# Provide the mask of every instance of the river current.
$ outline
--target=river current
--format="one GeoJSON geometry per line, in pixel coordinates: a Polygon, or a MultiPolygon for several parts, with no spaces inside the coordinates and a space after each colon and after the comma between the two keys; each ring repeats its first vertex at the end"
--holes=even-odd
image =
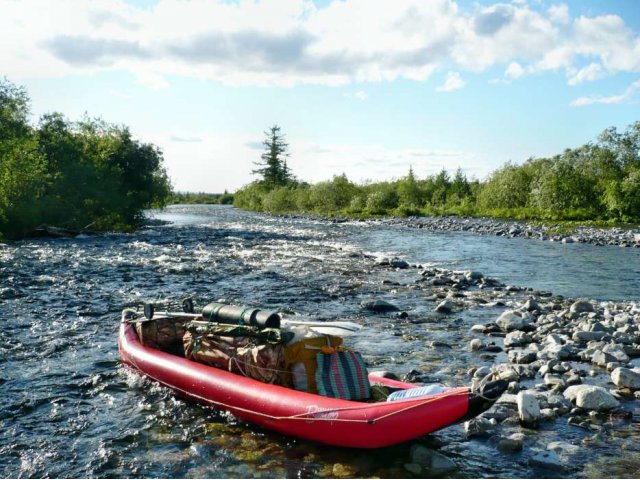
{"type": "MultiPolygon", "coordinates": [[[[503,354],[481,360],[467,351],[471,324],[491,322],[505,309],[500,306],[472,309],[450,316],[437,316],[419,290],[411,288],[416,271],[375,269],[376,258],[398,256],[412,263],[433,264],[453,270],[478,270],[505,283],[566,296],[611,300],[640,300],[640,250],[482,236],[459,232],[430,232],[372,222],[337,223],[266,216],[218,206],[173,206],[162,212],[149,212],[150,225],[133,234],[115,234],[64,239],[32,239],[0,245],[0,477],[220,477],[224,478],[281,477],[412,477],[404,465],[408,462],[411,443],[375,451],[355,451],[327,447],[289,438],[241,422],[231,416],[181,400],[166,389],[126,369],[119,361],[116,339],[121,310],[150,301],[170,306],[191,295],[198,306],[217,299],[272,308],[284,308],[316,318],[354,320],[367,326],[349,342],[362,352],[371,369],[388,369],[402,376],[414,369],[431,380],[454,386],[469,384],[468,368],[503,361],[503,354]],[[372,297],[389,300],[409,312],[409,321],[387,314],[365,314],[359,304],[372,297]],[[427,347],[434,340],[451,348],[427,347]]],[[[525,453],[501,455],[487,439],[466,439],[461,425],[456,425],[413,442],[434,448],[455,461],[459,468],[453,477],[535,477],[551,475],[528,466],[525,453]]],[[[588,446],[569,476],[607,476],[609,457],[624,448],[637,457],[638,434],[626,433],[616,440],[597,438],[560,420],[527,435],[529,444],[561,440],[588,446]]]]}

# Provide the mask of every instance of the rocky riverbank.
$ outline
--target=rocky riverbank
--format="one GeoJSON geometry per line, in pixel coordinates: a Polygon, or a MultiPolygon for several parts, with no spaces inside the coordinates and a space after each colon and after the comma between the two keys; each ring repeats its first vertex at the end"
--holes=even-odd
{"type": "Polygon", "coordinates": [[[397,218],[392,219],[392,223],[403,225],[412,228],[425,229],[431,231],[463,231],[480,234],[484,234],[516,238],[522,238],[565,243],[586,243],[601,246],[612,246],[640,248],[640,228],[630,229],[614,228],[576,227],[572,233],[558,233],[557,226],[537,225],[516,221],[509,221],[484,218],[450,217],[416,217],[407,219],[397,218]]]}
{"type": "Polygon", "coordinates": [[[355,220],[345,217],[327,217],[312,215],[286,215],[283,217],[311,219],[339,223],[351,221],[362,222],[371,222],[396,225],[436,232],[437,231],[459,231],[485,235],[492,235],[513,238],[521,238],[564,243],[584,243],[599,246],[612,246],[640,248],[640,227],[624,229],[619,227],[601,228],[582,226],[576,227],[569,233],[561,233],[572,229],[563,228],[559,225],[537,225],[525,222],[513,220],[501,220],[489,218],[448,216],[434,217],[403,217],[360,219],[355,220]]]}
{"type": "MultiPolygon", "coordinates": [[[[376,260],[379,267],[398,272],[403,271],[415,281],[410,288],[422,290],[434,313],[440,316],[442,321],[474,309],[490,307],[503,307],[502,311],[490,322],[471,326],[467,349],[477,361],[466,373],[471,382],[501,379],[509,381],[509,390],[490,410],[464,424],[466,438],[483,440],[505,455],[518,455],[518,460],[533,468],[553,471],[562,476],[571,476],[578,472],[575,458],[592,444],[633,431],[640,417],[640,304],[635,302],[598,302],[582,299],[567,299],[545,292],[505,285],[474,271],[452,271],[428,266],[416,265],[397,258],[376,260]],[[583,432],[581,442],[553,441],[545,444],[536,438],[536,432],[575,427],[583,432]]],[[[427,449],[415,447],[412,451],[412,460],[406,467],[408,471],[434,474],[434,457],[444,474],[454,468],[439,455],[429,456],[427,449]]],[[[361,308],[377,314],[395,315],[399,319],[411,319],[412,314],[386,297],[362,301],[361,308]]],[[[460,346],[431,341],[426,348],[447,347],[456,350],[460,346]]],[[[428,380],[419,370],[406,374],[405,379],[428,380]]],[[[640,455],[636,454],[633,465],[640,466],[640,455]]]]}

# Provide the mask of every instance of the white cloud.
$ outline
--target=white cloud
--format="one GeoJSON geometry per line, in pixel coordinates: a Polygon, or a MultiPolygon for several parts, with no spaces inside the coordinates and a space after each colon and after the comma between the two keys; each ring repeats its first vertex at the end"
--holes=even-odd
{"type": "Polygon", "coordinates": [[[466,84],[466,82],[460,78],[459,72],[448,72],[446,79],[443,85],[436,88],[437,91],[442,92],[449,92],[463,88],[466,84]]]}
{"type": "Polygon", "coordinates": [[[640,80],[637,80],[628,87],[622,94],[607,96],[601,96],[581,97],[575,100],[571,104],[571,106],[578,107],[596,104],[608,104],[606,105],[615,104],[626,103],[631,101],[635,98],[637,93],[640,92],[640,80]]]}
{"type": "Polygon", "coordinates": [[[592,63],[587,66],[571,74],[568,80],[568,84],[574,86],[579,84],[585,81],[593,81],[599,78],[603,75],[603,69],[601,65],[596,63],[592,63]]]}
{"type": "Polygon", "coordinates": [[[548,10],[548,14],[551,21],[564,25],[568,24],[570,22],[570,18],[568,6],[565,4],[561,4],[559,5],[552,5],[548,10]]]}
{"type": "Polygon", "coordinates": [[[363,91],[359,91],[355,93],[355,95],[356,97],[363,101],[367,99],[368,97],[367,93],[363,91]]]}
{"type": "Polygon", "coordinates": [[[537,2],[462,7],[452,0],[395,0],[341,0],[319,7],[310,0],[295,0],[227,2],[223,0],[161,0],[149,8],[139,8],[121,0],[56,0],[0,0],[0,64],[10,78],[52,77],[107,70],[125,71],[152,88],[166,88],[171,76],[183,76],[237,85],[293,85],[304,84],[343,85],[353,83],[391,81],[402,78],[421,82],[446,66],[459,71],[480,72],[497,65],[519,65],[525,73],[562,70],[570,81],[577,83],[615,72],[640,72],[640,37],[617,15],[571,18],[566,4],[553,5],[544,11],[537,2]],[[599,66],[600,71],[579,69],[586,61],[599,66]]]}
{"type": "Polygon", "coordinates": [[[521,77],[525,72],[525,69],[517,62],[511,62],[508,66],[505,72],[505,76],[514,79],[521,77]]]}

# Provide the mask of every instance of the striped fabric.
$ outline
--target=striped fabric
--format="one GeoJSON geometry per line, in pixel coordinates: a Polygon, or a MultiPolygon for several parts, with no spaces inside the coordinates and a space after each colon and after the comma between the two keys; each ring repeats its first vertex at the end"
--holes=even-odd
{"type": "Polygon", "coordinates": [[[370,385],[367,371],[365,363],[362,357],[359,353],[351,351],[340,351],[330,354],[317,353],[317,368],[315,377],[319,394],[329,397],[351,400],[355,400],[366,399],[370,397],[370,385]]]}

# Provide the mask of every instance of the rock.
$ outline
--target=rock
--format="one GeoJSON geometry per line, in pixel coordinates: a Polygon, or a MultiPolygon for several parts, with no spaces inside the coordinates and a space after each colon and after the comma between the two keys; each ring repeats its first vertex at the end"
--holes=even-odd
{"type": "Polygon", "coordinates": [[[578,392],[585,388],[586,388],[590,385],[575,385],[568,387],[563,393],[564,398],[574,403],[575,403],[578,392]]]}
{"type": "Polygon", "coordinates": [[[530,324],[529,320],[524,318],[516,312],[512,310],[508,310],[503,312],[496,321],[496,323],[503,331],[508,332],[514,330],[520,330],[526,327],[530,324]]]}
{"type": "Polygon", "coordinates": [[[559,472],[562,472],[566,469],[561,459],[555,452],[551,451],[541,451],[529,458],[529,465],[533,467],[542,468],[552,470],[559,472]]]}
{"type": "Polygon", "coordinates": [[[473,374],[474,378],[482,379],[488,375],[492,372],[490,368],[485,366],[482,367],[477,369],[473,374]]]}
{"type": "Polygon", "coordinates": [[[623,363],[628,363],[630,359],[626,353],[623,346],[616,344],[607,344],[602,350],[602,351],[615,357],[615,361],[623,363]]]}
{"type": "Polygon", "coordinates": [[[580,452],[580,447],[566,442],[557,441],[555,442],[551,442],[547,445],[547,449],[554,452],[562,457],[568,457],[576,454],[580,452]]]}
{"type": "Polygon", "coordinates": [[[457,307],[456,303],[450,300],[445,300],[440,303],[439,303],[435,309],[435,311],[439,312],[440,313],[446,313],[444,314],[450,313],[457,307]]]}
{"type": "Polygon", "coordinates": [[[547,373],[544,377],[544,384],[550,387],[554,387],[558,386],[563,389],[565,386],[566,388],[566,382],[561,376],[547,373]]]}
{"type": "Polygon", "coordinates": [[[539,355],[535,352],[527,350],[521,351],[511,350],[508,354],[508,358],[511,363],[520,364],[529,364],[535,362],[539,355]]]}
{"type": "Polygon", "coordinates": [[[517,400],[518,414],[521,422],[526,425],[535,425],[539,420],[541,416],[539,403],[535,395],[528,391],[522,391],[517,394],[517,400]]]}
{"type": "Polygon", "coordinates": [[[523,447],[524,439],[524,434],[520,433],[514,433],[508,437],[500,439],[497,446],[498,449],[503,452],[514,452],[521,451],[523,447]]]}
{"type": "Polygon", "coordinates": [[[485,325],[478,324],[474,324],[470,329],[471,332],[480,333],[484,332],[484,331],[486,327],[485,325]]]}
{"type": "Polygon", "coordinates": [[[493,429],[498,422],[494,419],[490,420],[486,418],[480,417],[476,417],[464,423],[464,428],[467,438],[482,436],[487,435],[489,431],[493,429]]]}
{"type": "Polygon", "coordinates": [[[396,268],[402,269],[406,269],[410,267],[409,263],[403,260],[397,258],[393,258],[389,263],[391,267],[396,268]]]}
{"type": "Polygon", "coordinates": [[[476,281],[480,280],[485,277],[484,276],[481,272],[475,271],[466,271],[464,274],[465,278],[470,281],[476,281]]]}
{"type": "Polygon", "coordinates": [[[529,298],[523,307],[528,311],[532,311],[539,310],[541,309],[540,304],[533,298],[529,298]]]}
{"type": "Polygon", "coordinates": [[[471,340],[469,344],[469,350],[472,351],[476,351],[480,350],[483,346],[483,344],[481,340],[476,338],[476,339],[471,340]]]}
{"type": "Polygon", "coordinates": [[[640,390],[640,373],[630,369],[622,367],[614,369],[611,375],[612,380],[615,385],[622,388],[627,388],[633,390],[640,390]]]}
{"type": "Polygon", "coordinates": [[[384,300],[371,300],[367,301],[363,301],[360,306],[365,309],[373,311],[379,313],[384,312],[397,311],[401,310],[398,307],[384,300]]]}
{"type": "Polygon", "coordinates": [[[356,470],[352,466],[339,463],[335,463],[332,468],[333,478],[353,478],[357,474],[356,470]]]}
{"type": "Polygon", "coordinates": [[[513,381],[517,381],[520,379],[520,375],[513,366],[504,364],[499,364],[495,369],[495,377],[501,380],[505,380],[509,382],[513,381]]]}
{"type": "Polygon", "coordinates": [[[456,464],[451,460],[445,456],[435,451],[420,445],[413,445],[410,450],[411,463],[414,463],[429,471],[427,473],[434,476],[452,472],[457,470],[456,464]]]}
{"type": "Polygon", "coordinates": [[[602,411],[607,411],[620,405],[619,402],[606,390],[602,387],[590,385],[575,385],[567,388],[564,392],[565,398],[572,401],[579,407],[587,410],[602,411]]]}
{"type": "Polygon", "coordinates": [[[608,353],[606,353],[600,350],[598,350],[593,354],[591,362],[601,367],[606,367],[608,363],[617,361],[616,357],[608,353]]]}
{"type": "Polygon", "coordinates": [[[592,341],[599,341],[603,339],[603,338],[607,336],[607,332],[589,331],[576,331],[572,336],[573,340],[584,343],[592,341]]]}
{"type": "Polygon", "coordinates": [[[595,311],[593,306],[590,302],[582,300],[578,300],[571,305],[570,310],[571,313],[576,313],[578,314],[583,313],[591,312],[595,311]]]}
{"type": "Polygon", "coordinates": [[[515,347],[520,346],[527,345],[533,341],[532,337],[526,333],[521,331],[514,331],[507,334],[504,339],[504,344],[505,348],[515,347]]]}

